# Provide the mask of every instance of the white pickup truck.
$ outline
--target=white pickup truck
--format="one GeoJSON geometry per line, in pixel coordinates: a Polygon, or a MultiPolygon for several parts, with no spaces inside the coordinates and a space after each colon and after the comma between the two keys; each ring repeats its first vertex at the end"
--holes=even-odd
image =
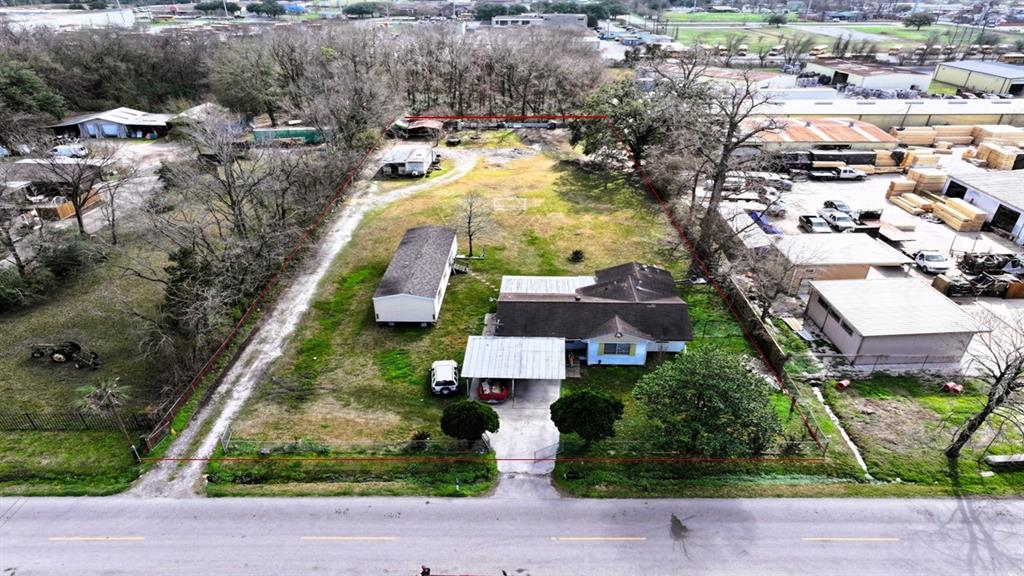
{"type": "Polygon", "coordinates": [[[813,180],[863,180],[867,175],[864,171],[851,168],[845,167],[843,168],[820,169],[808,171],[808,177],[813,180]]]}
{"type": "Polygon", "coordinates": [[[841,211],[829,208],[822,208],[817,211],[818,216],[825,220],[833,229],[842,232],[851,231],[855,229],[856,225],[850,215],[841,211]]]}

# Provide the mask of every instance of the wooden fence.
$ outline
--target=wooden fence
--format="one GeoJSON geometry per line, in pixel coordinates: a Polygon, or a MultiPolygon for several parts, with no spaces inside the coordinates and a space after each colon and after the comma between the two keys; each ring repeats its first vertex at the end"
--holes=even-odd
{"type": "MultiPolygon", "coordinates": [[[[115,431],[119,429],[116,419],[109,415],[80,412],[0,412],[0,431],[115,431]]],[[[154,426],[156,420],[144,414],[126,413],[121,415],[127,430],[148,430],[154,426]]]]}

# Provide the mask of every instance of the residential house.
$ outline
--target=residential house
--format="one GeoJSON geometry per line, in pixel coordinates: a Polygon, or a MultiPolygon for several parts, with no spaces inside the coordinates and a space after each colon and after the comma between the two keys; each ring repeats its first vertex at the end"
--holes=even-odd
{"type": "Polygon", "coordinates": [[[154,138],[163,136],[169,131],[169,122],[176,116],[172,114],[161,114],[145,112],[124,107],[119,107],[108,111],[71,117],[49,127],[58,135],[64,135],[79,138],[154,138]]]}
{"type": "Polygon", "coordinates": [[[457,251],[456,231],[450,228],[435,226],[422,226],[408,230],[403,237],[373,297],[375,320],[379,323],[418,323],[424,326],[437,322],[457,251]]]}
{"type": "Polygon", "coordinates": [[[649,352],[681,352],[693,335],[687,305],[680,297],[671,273],[658,267],[634,263],[629,263],[597,271],[593,276],[548,277],[544,276],[503,276],[497,308],[496,337],[552,337],[565,339],[566,349],[585,357],[587,364],[643,365],[649,352]]]}

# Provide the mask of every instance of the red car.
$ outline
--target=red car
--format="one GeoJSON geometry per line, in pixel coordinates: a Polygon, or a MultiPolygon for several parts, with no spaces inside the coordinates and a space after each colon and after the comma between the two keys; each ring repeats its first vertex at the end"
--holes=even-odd
{"type": "Polygon", "coordinates": [[[499,403],[503,402],[508,398],[510,391],[510,387],[503,381],[485,380],[479,383],[477,394],[480,400],[487,403],[499,403]]]}

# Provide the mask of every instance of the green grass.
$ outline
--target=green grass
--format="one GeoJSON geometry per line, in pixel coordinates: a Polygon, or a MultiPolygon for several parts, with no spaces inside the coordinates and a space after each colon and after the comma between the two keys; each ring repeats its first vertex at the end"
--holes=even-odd
{"type": "Polygon", "coordinates": [[[120,432],[0,432],[0,495],[106,495],[123,491],[137,477],[138,469],[120,432]]]}
{"type": "MultiPolygon", "coordinates": [[[[943,42],[950,42],[955,32],[959,38],[963,33],[963,29],[957,32],[955,26],[949,25],[936,25],[918,30],[901,26],[879,26],[866,25],[862,26],[851,26],[850,29],[862,32],[881,35],[905,43],[922,43],[935,33],[939,33],[943,42]]],[[[989,29],[985,33],[994,35],[999,38],[999,43],[1011,43],[1016,39],[1022,38],[1020,34],[999,32],[989,29]]],[[[970,34],[971,41],[965,43],[972,43],[979,31],[975,29],[970,34]]],[[[901,42],[891,42],[896,44],[901,42]]],[[[912,46],[904,46],[909,48],[912,46]]]]}
{"type": "MultiPolygon", "coordinates": [[[[880,480],[928,487],[933,493],[954,494],[1003,494],[1024,492],[1024,472],[1001,472],[987,478],[980,475],[989,468],[981,462],[982,452],[995,431],[987,424],[976,436],[976,440],[966,447],[956,469],[952,470],[942,451],[951,439],[957,426],[984,404],[984,391],[978,383],[967,380],[962,396],[941,392],[942,381],[915,377],[877,374],[869,378],[855,380],[847,390],[838,393],[831,387],[822,388],[826,397],[861,451],[871,474],[880,480]]],[[[1019,433],[1013,432],[990,445],[989,452],[1000,454],[1019,452],[1022,440],[1019,433]]]]}
{"type": "Polygon", "coordinates": [[[747,44],[751,54],[756,54],[758,47],[772,47],[785,43],[794,36],[811,36],[814,40],[814,44],[831,45],[835,39],[824,35],[814,34],[798,29],[782,27],[742,28],[743,27],[727,28],[676,27],[670,29],[676,40],[688,45],[697,44],[705,44],[710,45],[725,44],[728,37],[736,34],[743,36],[742,43],[747,44]]]}
{"type": "Polygon", "coordinates": [[[724,23],[759,23],[766,22],[767,15],[746,13],[719,13],[701,12],[697,13],[667,12],[662,16],[670,22],[724,23]]]}

